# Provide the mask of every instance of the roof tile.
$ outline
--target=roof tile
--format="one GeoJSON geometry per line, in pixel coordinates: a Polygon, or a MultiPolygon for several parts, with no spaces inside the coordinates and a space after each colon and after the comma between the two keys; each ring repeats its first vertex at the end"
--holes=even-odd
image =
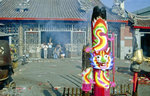
{"type": "MultiPolygon", "coordinates": [[[[92,10],[94,6],[101,6],[99,7],[105,6],[99,1],[101,0],[29,0],[29,2],[27,3],[23,2],[23,0],[3,0],[0,4],[0,9],[1,15],[0,13],[0,18],[2,18],[2,17],[6,19],[7,18],[32,18],[36,19],[40,18],[44,18],[48,19],[48,18],[52,19],[56,18],[57,19],[67,19],[65,18],[74,19],[86,19],[86,11],[92,10]],[[20,10],[25,9],[23,8],[28,8],[28,11],[20,12],[22,11],[16,11],[16,8],[20,8],[20,10]],[[23,4],[25,5],[20,6],[18,5],[23,4]]],[[[107,19],[114,20],[125,20],[125,18],[122,18],[122,17],[115,14],[111,12],[111,11],[108,7],[107,10],[107,19]]],[[[93,11],[89,11],[91,12],[93,11]]]]}
{"type": "Polygon", "coordinates": [[[18,12],[17,13],[16,8],[20,8],[21,9],[26,8],[26,7],[19,7],[20,2],[21,4],[20,0],[3,0],[1,4],[0,3],[1,8],[0,6],[0,13],[1,11],[0,17],[16,17],[21,18],[19,17],[24,18],[83,18],[83,14],[85,14],[85,12],[79,10],[80,6],[77,0],[31,0],[29,1],[29,5],[28,6],[27,4],[27,8],[29,8],[29,10],[24,12],[18,12]]]}

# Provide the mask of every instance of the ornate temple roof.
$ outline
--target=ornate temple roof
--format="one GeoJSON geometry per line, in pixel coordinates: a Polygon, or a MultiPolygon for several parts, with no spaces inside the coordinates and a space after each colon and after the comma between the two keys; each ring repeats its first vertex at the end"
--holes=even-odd
{"type": "MultiPolygon", "coordinates": [[[[65,20],[82,21],[87,20],[87,18],[86,14],[89,10],[93,10],[93,7],[96,6],[101,6],[99,7],[105,6],[99,1],[101,0],[2,0],[0,3],[0,20],[65,20]]],[[[127,20],[116,14],[112,13],[108,7],[107,9],[107,15],[108,21],[119,20],[127,20]]]]}
{"type": "Polygon", "coordinates": [[[2,21],[2,19],[5,20],[9,19],[22,20],[41,20],[57,19],[75,20],[80,20],[85,19],[84,16],[85,12],[79,9],[80,7],[80,5],[77,0],[2,0],[4,1],[0,2],[0,13],[1,11],[0,17],[2,21]]]}
{"type": "Polygon", "coordinates": [[[135,28],[146,29],[150,29],[150,19],[135,19],[134,29],[135,28]]]}
{"type": "MultiPolygon", "coordinates": [[[[112,9],[107,7],[108,6],[106,6],[99,0],[78,0],[80,4],[81,9],[87,12],[93,10],[94,6],[99,6],[101,9],[101,7],[105,7],[106,9],[107,14],[106,12],[107,16],[107,20],[110,22],[122,22],[127,23],[128,21],[126,18],[122,17],[117,14],[113,12],[112,13],[112,9]]],[[[91,13],[90,16],[92,13],[91,11],[91,13]]]]}
{"type": "Polygon", "coordinates": [[[146,8],[141,9],[134,12],[133,13],[137,15],[134,15],[134,28],[148,29],[150,29],[150,7],[146,7],[146,8]]]}

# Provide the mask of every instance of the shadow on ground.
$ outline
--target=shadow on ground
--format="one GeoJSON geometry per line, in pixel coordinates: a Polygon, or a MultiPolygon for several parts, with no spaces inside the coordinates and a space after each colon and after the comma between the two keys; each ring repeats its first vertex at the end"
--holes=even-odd
{"type": "MultiPolygon", "coordinates": [[[[54,88],[52,84],[48,81],[48,84],[51,86],[49,87],[53,89],[51,89],[53,93],[57,96],[62,96],[62,95],[59,91],[54,88]]],[[[43,90],[43,92],[44,96],[52,96],[50,92],[47,90],[43,90]]]]}
{"type": "Polygon", "coordinates": [[[49,92],[48,90],[43,90],[44,96],[52,96],[49,92]]]}
{"type": "Polygon", "coordinates": [[[80,83],[79,78],[77,78],[73,76],[66,75],[66,76],[61,75],[59,76],[70,82],[74,84],[75,86],[80,87],[81,81],[80,83]],[[78,79],[78,80],[77,80],[77,79],[78,79]]]}

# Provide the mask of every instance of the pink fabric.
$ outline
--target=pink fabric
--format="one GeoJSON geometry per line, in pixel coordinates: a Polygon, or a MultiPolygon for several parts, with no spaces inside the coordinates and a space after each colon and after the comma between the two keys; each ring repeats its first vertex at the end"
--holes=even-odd
{"type": "Polygon", "coordinates": [[[86,92],[87,92],[91,90],[92,90],[92,84],[82,84],[82,90],[86,92]]]}
{"type": "Polygon", "coordinates": [[[113,82],[115,82],[115,39],[114,33],[112,33],[112,36],[114,39],[112,42],[113,54],[113,64],[114,62],[113,69],[113,82]]]}
{"type": "Polygon", "coordinates": [[[88,47],[86,49],[85,47],[85,52],[89,52],[93,49],[89,47],[88,47]]]}
{"type": "Polygon", "coordinates": [[[115,87],[116,86],[115,82],[109,82],[111,83],[111,87],[115,87]]]}

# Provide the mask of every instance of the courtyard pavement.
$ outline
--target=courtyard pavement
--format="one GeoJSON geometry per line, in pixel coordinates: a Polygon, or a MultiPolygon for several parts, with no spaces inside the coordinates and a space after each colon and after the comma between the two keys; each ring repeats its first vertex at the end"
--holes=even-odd
{"type": "MultiPolygon", "coordinates": [[[[12,76],[17,85],[16,92],[17,90],[17,96],[62,96],[63,90],[64,87],[69,88],[80,88],[81,86],[81,66],[82,62],[81,57],[77,57],[73,58],[55,59],[33,59],[28,61],[30,62],[24,65],[19,64],[19,65],[15,70],[15,74],[12,76]]],[[[131,84],[132,78],[132,72],[130,72],[130,64],[131,62],[126,60],[122,60],[116,59],[116,65],[115,63],[116,68],[115,81],[117,85],[122,84],[130,84],[132,90],[132,82],[131,84]]],[[[139,96],[150,96],[150,90],[149,92],[150,86],[150,85],[139,85],[139,90],[138,88],[139,94],[139,96]]],[[[149,71],[150,67],[149,65],[146,65],[148,69],[149,71]]],[[[111,75],[110,77],[112,80],[112,72],[109,74],[111,75]]]]}

